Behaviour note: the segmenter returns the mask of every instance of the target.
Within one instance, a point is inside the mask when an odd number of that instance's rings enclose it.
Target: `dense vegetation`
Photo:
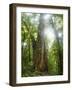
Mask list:
[[[22,63],[21,72],[22,70],[21,76],[24,77],[36,76],[53,75],[62,75],[63,73],[63,15],[61,14],[51,14],[39,13],[41,14],[33,13],[23,13],[22,11],[21,16],[21,47]]]

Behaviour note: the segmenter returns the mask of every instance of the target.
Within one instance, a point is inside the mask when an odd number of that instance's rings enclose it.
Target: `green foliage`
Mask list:
[[[60,72],[62,72],[63,74],[62,70],[60,71],[61,65],[59,65],[64,63],[60,63],[60,60],[64,59],[62,58],[63,56],[63,45],[60,41],[60,38],[58,36],[59,32],[63,33],[63,15],[59,15],[53,14],[50,16],[49,21],[48,19],[46,20],[50,22],[46,23],[46,25],[55,26],[53,27],[54,29],[54,34],[57,35],[56,38],[52,44],[52,46],[50,48],[50,50],[48,46],[49,46],[49,42],[50,42],[49,38],[48,38],[45,36],[46,53],[47,57],[48,65],[48,72],[44,71],[46,72],[41,72],[36,70],[35,67],[33,59],[35,57],[34,55],[34,51],[36,50],[35,46],[40,44],[37,43],[39,43],[38,40],[39,29],[39,25],[40,21],[39,23],[40,14],[32,13],[23,13],[22,11],[21,16],[21,53],[22,57],[21,58],[22,62],[21,65],[22,63],[21,71],[22,69],[21,76],[24,77],[37,76],[52,75],[60,75]],[[39,45],[37,48],[37,51],[41,48],[42,49]],[[38,58],[39,57],[36,57],[36,61]],[[37,54],[38,56],[39,51]],[[39,46],[40,48],[38,48]]]
[[[59,53],[62,53],[62,47],[57,43],[59,42],[55,41],[54,42],[49,52],[48,66],[49,73],[48,71],[49,75],[59,75],[60,73],[59,61],[60,61]]]

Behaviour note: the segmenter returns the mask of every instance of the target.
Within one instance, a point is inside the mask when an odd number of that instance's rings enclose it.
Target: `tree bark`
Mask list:
[[[40,17],[38,31],[38,39],[36,45],[37,46],[36,49],[36,53],[35,57],[36,55],[35,65],[35,69],[38,71],[42,72],[46,72],[48,69],[48,67],[47,62],[48,64],[47,59],[47,55],[45,47],[45,42],[44,29],[44,14],[40,14]]]

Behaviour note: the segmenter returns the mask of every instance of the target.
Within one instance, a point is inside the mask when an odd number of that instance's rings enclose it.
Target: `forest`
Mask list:
[[[50,76],[59,75],[63,75],[63,16],[62,14],[58,14],[42,13],[35,13],[21,12],[21,77],[25,77],[42,76]]]

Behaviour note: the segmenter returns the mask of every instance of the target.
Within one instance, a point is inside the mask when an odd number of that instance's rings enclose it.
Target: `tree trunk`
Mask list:
[[[43,72],[47,72],[48,68],[47,62],[48,64],[47,59],[47,55],[45,47],[45,42],[44,29],[44,14],[40,14],[40,18],[38,30],[38,39],[36,45],[36,49],[35,56],[33,57],[37,57],[35,59],[35,69],[38,71]]]
[[[58,54],[59,60],[57,61],[58,65],[58,72],[61,76],[63,73],[63,53],[60,48],[60,44],[58,34],[54,25],[53,23],[54,32],[56,37],[56,40],[58,45],[57,49],[58,47]]]

